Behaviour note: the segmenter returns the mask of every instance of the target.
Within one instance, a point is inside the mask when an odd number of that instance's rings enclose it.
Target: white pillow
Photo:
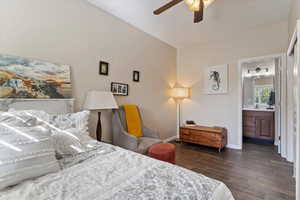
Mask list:
[[[60,171],[59,164],[55,157],[55,151],[52,140],[50,138],[50,134],[49,129],[39,125],[35,126],[28,126],[25,120],[23,128],[21,125],[22,120],[13,115],[7,115],[7,113],[1,113],[0,116],[0,190],[6,188],[6,187],[15,185],[27,179],[30,179],[45,175],[49,173]],[[13,126],[13,122],[17,122],[17,126]]]
[[[35,124],[40,124],[46,128],[51,131],[51,134],[57,156],[59,158],[70,155],[74,155],[80,153],[88,151],[95,148],[97,142],[90,137],[88,133],[88,123],[90,111],[84,111],[76,113],[63,114],[59,115],[50,115],[45,112],[41,111],[19,111],[9,110],[10,113],[21,118],[30,118],[27,116],[33,116],[38,119]],[[34,121],[32,118],[28,121]]]
[[[73,128],[70,129],[58,131],[53,131],[53,135],[52,135],[56,152],[61,157],[76,155],[76,154],[86,152],[92,150],[96,147],[97,143],[97,141],[93,139],[89,136],[87,134],[83,134],[80,130]]]
[[[22,126],[25,122],[28,126],[31,125],[36,125],[36,124],[48,126],[50,128],[58,129],[63,130],[74,128],[78,129],[78,130],[82,131],[83,134],[87,134],[88,136],[88,123],[90,112],[91,111],[83,111],[75,113],[62,114],[58,115],[51,115],[43,111],[35,110],[21,110],[10,109],[8,113],[7,114],[15,116],[14,121],[15,119],[14,123],[16,126],[18,122],[21,122]]]
[[[61,130],[74,129],[80,130],[82,134],[84,134],[88,135],[88,123],[90,112],[91,111],[80,111],[82,112],[73,113],[58,115],[50,115],[50,123],[57,128]]]
[[[47,125],[50,121],[50,115],[43,111],[29,110],[19,111],[12,109],[10,109],[9,112],[2,112],[0,115],[0,121],[8,123],[14,126],[19,126],[24,127],[22,126],[30,127],[38,125]]]
[[[96,147],[97,141],[93,139],[89,136],[88,129],[88,123],[90,111],[82,111],[82,112],[66,114],[62,115],[51,115],[50,123],[55,127],[52,127],[53,138],[56,151],[59,157],[63,157],[71,155],[75,155],[81,153],[94,149]]]

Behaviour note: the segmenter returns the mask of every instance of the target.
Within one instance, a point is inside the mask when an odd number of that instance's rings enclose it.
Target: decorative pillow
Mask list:
[[[51,138],[54,144],[55,149],[58,158],[65,157],[63,156],[73,155],[87,151],[88,151],[94,148],[97,142],[90,137],[88,133],[88,123],[90,111],[84,111],[76,113],[63,114],[59,115],[51,115],[46,113],[42,111],[16,111],[10,110],[10,113],[23,119],[29,116],[34,116],[33,119],[25,119],[31,122],[36,118],[35,124],[41,125],[47,129],[51,131]]]
[[[26,126],[43,125],[52,129],[57,130],[63,130],[72,129],[72,128],[80,130],[83,134],[87,134],[88,136],[88,123],[90,112],[91,111],[85,111],[74,113],[65,114],[57,115],[51,115],[43,111],[33,110],[24,110],[20,111],[18,110],[10,109],[8,113],[4,112],[3,119],[8,118],[12,124],[16,125],[21,124],[21,126],[23,126],[25,122]],[[1,117],[0,115],[0,119],[1,121]]]
[[[80,133],[83,134],[89,135],[88,132],[88,123],[90,112],[91,111],[81,111],[83,112],[72,113],[60,115],[51,115],[50,119],[50,123],[60,130],[75,129],[76,129],[82,132]]]
[[[51,129],[53,135],[53,139],[56,151],[58,158],[65,157],[65,156],[74,155],[94,149],[96,141],[92,139],[89,135],[88,130],[88,123],[90,111],[81,111],[83,112],[74,113],[59,115],[51,115],[50,119]]]
[[[53,138],[54,144],[56,151],[60,157],[66,157],[64,156],[74,155],[92,150],[95,148],[98,142],[86,134],[82,134],[80,130],[73,128],[64,130],[56,131],[52,131],[54,132],[52,136]]]
[[[29,110],[19,111],[12,109],[10,109],[9,112],[2,112],[0,115],[0,120],[1,122],[5,122],[13,126],[19,126],[24,127],[22,126],[30,127],[38,125],[47,125],[50,121],[50,117],[47,113],[43,111]]]
[[[22,128],[22,117],[20,120],[16,115],[12,115],[5,113],[1,113],[0,116],[0,189],[15,185],[25,180],[34,178],[45,175],[49,173],[56,172],[60,169],[59,164],[55,157],[55,151],[52,140],[50,138],[50,134],[49,129],[39,125],[32,125],[32,121],[25,121]],[[19,126],[12,126],[15,122]]]

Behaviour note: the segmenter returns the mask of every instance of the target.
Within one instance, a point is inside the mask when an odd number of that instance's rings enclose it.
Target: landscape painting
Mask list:
[[[70,75],[70,67],[66,65],[55,64],[43,61],[24,58],[13,56],[8,56],[0,55],[0,98],[21,98],[44,99],[56,99],[71,98],[72,94],[71,80]]]

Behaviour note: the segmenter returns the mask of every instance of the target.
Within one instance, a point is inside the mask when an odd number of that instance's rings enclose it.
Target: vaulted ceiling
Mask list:
[[[117,17],[132,25],[157,38],[175,47],[181,47],[211,41],[242,32],[248,29],[253,29],[254,27],[277,23],[288,20],[288,17],[290,0],[217,0],[205,10],[204,21],[198,24],[193,24],[193,14],[183,2],[162,14],[157,16],[153,15],[153,11],[171,0],[87,0],[92,4]]]

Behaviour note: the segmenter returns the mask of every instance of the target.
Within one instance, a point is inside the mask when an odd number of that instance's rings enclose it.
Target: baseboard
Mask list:
[[[240,145],[231,144],[227,144],[226,148],[227,146],[227,148],[241,150],[242,149]],[[172,137],[167,138],[163,140],[164,143],[168,143],[169,142],[174,141],[178,138],[176,136],[172,136]]]
[[[176,136],[172,136],[172,137],[167,138],[162,141],[165,143],[167,143],[175,140],[178,138]]]
[[[241,150],[242,149],[240,145],[231,144],[227,144],[226,148],[227,146],[227,148]]]

